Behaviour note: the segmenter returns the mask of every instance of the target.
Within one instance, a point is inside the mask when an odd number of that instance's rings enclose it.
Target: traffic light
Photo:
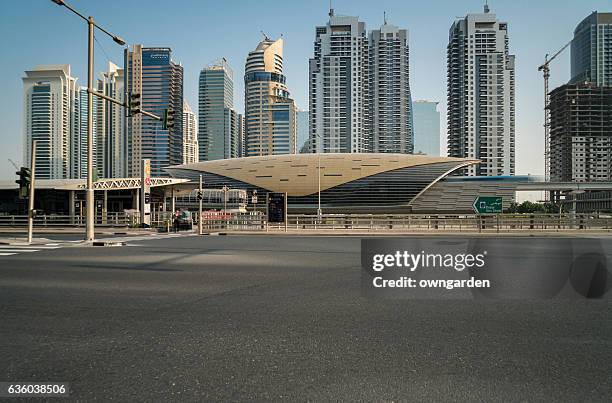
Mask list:
[[[162,122],[162,128],[165,130],[171,130],[174,126],[174,110],[171,108],[164,110],[164,114]]]
[[[30,169],[25,167],[21,167],[16,173],[19,177],[19,179],[15,181],[19,186],[19,196],[21,199],[25,199],[28,197],[31,180],[31,173]]]
[[[202,191],[198,191],[197,194],[197,199],[198,201],[203,200],[203,193]]]
[[[141,98],[141,94],[139,93],[131,93],[130,91],[127,106],[127,115],[128,117],[132,117],[140,112]]]

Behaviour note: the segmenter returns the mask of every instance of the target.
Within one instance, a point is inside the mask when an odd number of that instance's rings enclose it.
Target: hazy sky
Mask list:
[[[260,0],[256,1],[240,0],[124,0],[119,1],[68,0],[85,15],[93,15],[98,23],[125,39],[130,44],[172,47],[173,59],[184,66],[184,95],[197,114],[197,82],[200,68],[224,56],[234,70],[235,108],[243,111],[243,77],[246,55],[261,39],[260,30],[275,38],[282,34],[285,40],[284,69],[289,89],[300,108],[308,109],[308,59],[312,56],[315,26],[326,24],[329,0]],[[12,179],[15,175],[9,157],[19,165],[22,161],[23,99],[21,79],[24,71],[40,64],[69,64],[80,85],[86,85],[87,25],[67,10],[47,0],[20,0],[4,3],[0,17],[0,44],[4,54],[0,69],[0,179]],[[543,79],[537,68],[546,54],[554,52],[570,40],[576,24],[594,10],[612,12],[612,3],[607,0],[490,0],[490,11],[509,24],[510,50],[516,57],[516,144],[517,174],[543,174]],[[482,11],[483,0],[334,0],[335,14],[359,16],[369,30],[379,27],[383,21],[383,11],[387,12],[389,22],[409,30],[410,58],[410,82],[413,98],[440,101],[443,137],[446,130],[446,49],[449,29],[455,18]],[[123,49],[100,33],[96,45],[96,73],[103,70],[109,58],[121,66]],[[569,79],[569,49],[553,63],[551,89]]]

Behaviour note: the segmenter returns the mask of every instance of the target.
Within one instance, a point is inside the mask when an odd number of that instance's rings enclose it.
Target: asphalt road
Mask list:
[[[253,236],[184,237],[130,242],[130,246],[111,248],[62,248],[0,257],[0,381],[70,381],[73,398],[85,400],[157,401],[172,400],[390,400],[429,401],[609,401],[612,391],[612,303],[608,300],[466,300],[364,298],[361,293],[360,238]]]

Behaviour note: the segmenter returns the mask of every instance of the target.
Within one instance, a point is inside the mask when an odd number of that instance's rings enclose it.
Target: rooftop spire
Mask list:
[[[485,0],[484,11],[484,13],[489,13],[490,9],[489,10],[488,0]]]
[[[384,25],[387,25],[387,22],[386,11],[384,11],[383,14],[384,21]]]
[[[334,16],[334,10],[332,6],[332,0],[330,0],[329,3],[329,16],[330,18]]]

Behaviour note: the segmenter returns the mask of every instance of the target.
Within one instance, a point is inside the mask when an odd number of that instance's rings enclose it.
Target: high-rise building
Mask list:
[[[87,178],[87,162],[88,148],[87,144],[88,114],[88,96],[87,87],[78,87],[75,93],[75,101],[72,108],[72,120],[73,124],[71,133],[70,146],[70,177],[76,179],[83,179]],[[94,96],[92,109],[93,111],[92,128],[93,140],[92,148],[93,150],[93,170],[95,177],[103,177],[103,158],[100,152],[100,136],[103,129],[101,122],[102,102],[98,97]]]
[[[76,99],[77,90],[76,85],[77,78],[71,77],[70,65],[42,65],[27,71],[22,79],[24,88],[24,130],[23,134],[24,150],[23,160],[25,166],[30,166],[31,160],[31,149],[33,140],[37,140],[36,178],[45,179],[62,179],[70,177],[70,159],[71,133],[74,127],[72,123],[72,112]]]
[[[297,125],[296,148],[298,153],[306,153],[310,152],[309,145],[309,112],[307,111],[298,110],[296,115],[297,121]]]
[[[612,13],[600,13],[595,11],[580,22],[574,31],[574,35],[571,45],[571,84],[586,81],[595,83],[600,86],[612,86]]]
[[[315,28],[314,57],[309,60],[310,143],[313,152],[366,152],[370,150],[371,133],[368,112],[369,107],[368,42],[365,24],[356,17],[334,15],[333,9],[330,9],[328,25]]]
[[[98,99],[99,132],[98,148],[97,152],[98,156],[98,171],[102,177],[109,178],[117,178],[128,176],[127,168],[128,154],[127,155],[126,113],[123,107],[105,100],[103,101]],[[124,87],[125,83],[124,70],[113,63],[109,61],[107,70],[101,74],[100,78],[97,83],[98,91],[120,102],[124,102],[125,94]]]
[[[440,113],[437,109],[438,102],[434,102],[423,100],[418,100],[412,103],[414,134],[414,153],[421,153],[434,156],[440,156]]]
[[[388,23],[385,18],[384,25],[377,30],[372,30],[369,34],[369,103],[369,111],[371,127],[371,142],[370,151],[380,153],[412,153],[414,144],[412,123],[411,96],[409,81],[409,56],[408,31]]]
[[[487,5],[483,13],[471,14],[454,22],[450,30],[447,50],[448,64],[448,155],[454,157],[476,158],[481,161],[480,165],[467,167],[462,173],[469,175],[497,176],[499,175],[515,175],[515,56],[509,54],[508,24],[497,20],[495,14],[490,13]]]
[[[238,121],[238,145],[239,143],[238,149],[239,157],[243,157],[247,155],[245,149],[246,145],[245,132],[245,121],[244,116],[243,114],[239,114]]]
[[[567,84],[553,90],[550,94],[550,111],[551,115],[550,140],[551,154],[550,169],[551,181],[591,182],[596,181],[612,181],[612,86],[599,86],[594,83],[585,83]]]
[[[286,85],[286,79],[283,73],[283,39],[272,40],[266,37],[258,45],[254,51],[249,52],[245,67],[245,148],[246,156],[258,156],[296,153],[296,108]]]
[[[199,122],[198,129],[199,157],[200,161],[234,158],[239,156],[239,152],[238,114],[234,111],[233,94],[233,72],[226,60],[222,59],[202,69],[199,78]]]
[[[183,142],[183,164],[187,164],[199,162],[198,136],[197,123],[195,115],[187,101],[184,99],[183,106],[183,115],[182,113],[184,135]]]
[[[147,48],[137,44],[131,50],[125,49],[125,87],[128,93],[141,94],[141,104],[142,108],[158,116],[163,116],[166,109],[172,110],[174,114],[174,126],[169,130],[163,129],[162,122],[140,114],[128,119],[128,170],[129,176],[140,176],[141,159],[151,159],[151,176],[165,176],[162,168],[172,165],[180,165],[183,160],[183,131],[182,124],[183,96],[183,67],[172,60],[170,48]]]

